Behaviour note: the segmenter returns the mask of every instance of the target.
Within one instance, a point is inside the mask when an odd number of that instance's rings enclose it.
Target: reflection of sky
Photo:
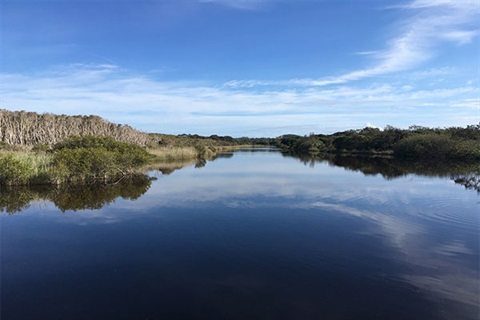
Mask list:
[[[294,159],[282,157],[275,153],[238,153],[232,158],[209,161],[204,169],[189,167],[166,176],[160,176],[147,193],[136,201],[118,199],[112,204],[100,210],[85,211],[65,214],[62,218],[62,223],[88,224],[93,223],[113,223],[153,214],[162,215],[162,208],[193,208],[214,206],[222,208],[238,208],[259,209],[251,214],[261,214],[263,208],[282,208],[294,210],[309,210],[321,214],[328,212],[366,221],[372,227],[367,230],[351,230],[355,233],[364,233],[368,236],[379,236],[384,239],[409,271],[399,277],[436,301],[448,301],[458,303],[458,310],[443,310],[447,318],[453,317],[459,312],[469,315],[478,313],[479,285],[478,254],[479,250],[478,221],[478,198],[474,191],[467,191],[447,179],[430,178],[411,175],[388,181],[379,176],[369,176],[324,164],[317,164],[313,167],[305,166]],[[31,208],[40,208],[42,213],[53,219],[59,214],[49,203],[36,203]],[[39,214],[33,210],[27,210],[24,214]]]

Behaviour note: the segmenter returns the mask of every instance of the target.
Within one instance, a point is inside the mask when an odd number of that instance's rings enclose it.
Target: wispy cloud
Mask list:
[[[389,8],[396,10],[403,10],[409,17],[397,23],[396,27],[399,31],[397,35],[391,38],[383,49],[363,52],[357,52],[357,54],[371,56],[374,62],[367,68],[352,71],[342,75],[316,79],[293,79],[281,81],[237,80],[228,82],[224,85],[231,87],[247,87],[267,85],[285,85],[322,86],[347,83],[353,81],[410,70],[421,65],[435,56],[439,45],[445,42],[450,42],[460,45],[470,43],[478,34],[478,17],[480,6],[479,2],[475,0],[417,0],[401,7]]]
[[[35,74],[0,74],[3,85],[1,90],[2,102],[1,108],[70,114],[96,114],[115,122],[131,124],[139,129],[153,132],[246,135],[263,135],[274,136],[290,132],[304,134],[312,131],[325,132],[364,127],[366,123],[374,123],[378,126],[392,125],[404,127],[414,124],[437,126],[472,124],[479,110],[478,103],[479,88],[474,85],[440,88],[432,90],[419,89],[413,86],[376,83],[361,86],[311,87],[273,88],[266,90],[235,89],[202,82],[172,82],[156,80],[149,74],[138,74],[114,65],[76,65],[60,66]],[[444,71],[432,70],[433,74]]]
[[[273,1],[271,0],[200,0],[201,3],[216,3],[227,6],[237,9],[246,10],[255,10],[261,8],[263,8],[267,3]]]
[[[402,7],[409,8],[416,8],[414,9],[420,8],[443,7],[448,7],[465,9],[474,10],[474,11],[479,9],[479,4],[477,0],[415,0],[409,4]]]

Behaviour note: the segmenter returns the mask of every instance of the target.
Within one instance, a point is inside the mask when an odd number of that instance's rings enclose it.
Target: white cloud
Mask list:
[[[386,48],[375,53],[377,63],[372,67],[356,71],[334,78],[325,80],[322,84],[342,83],[354,80],[411,69],[430,59],[434,54],[434,47],[443,40],[447,40],[462,44],[470,42],[479,32],[471,26],[478,20],[478,11],[479,5],[477,1],[463,1],[432,0],[428,1],[414,1],[409,8],[429,8],[420,11],[412,18],[407,20],[400,34],[391,40]]]
[[[273,1],[271,0],[202,0],[199,2],[204,3],[216,3],[227,6],[237,9],[246,10],[253,10],[261,8],[268,2]]]
[[[416,0],[407,5],[403,7],[416,9],[419,8],[444,7],[458,8],[466,10],[479,10],[479,4],[477,0]]]
[[[413,69],[421,65],[436,55],[437,47],[445,42],[451,42],[461,45],[469,43],[478,35],[478,17],[480,5],[477,0],[417,0],[405,6],[395,7],[396,10],[402,9],[408,13],[413,10],[413,16],[397,23],[398,35],[391,38],[383,49],[371,51],[357,52],[357,54],[371,56],[374,60],[372,65],[366,68],[352,71],[342,75],[316,79],[294,79],[282,81],[266,81],[250,80],[242,81],[236,80],[227,82],[225,86],[236,87],[250,87],[264,85],[288,85],[323,86],[341,84],[372,77],[380,76]]]
[[[341,223],[352,221],[362,221],[361,225],[354,222],[348,232],[354,236],[359,234],[379,242],[376,247],[388,249],[395,264],[404,266],[399,273],[382,273],[377,280],[402,282],[403,286],[412,285],[411,289],[420,290],[422,298],[428,298],[435,302],[449,300],[459,303],[453,311],[448,303],[443,305],[443,312],[448,319],[454,319],[478,309],[478,271],[474,265],[466,262],[475,259],[475,244],[465,242],[465,234],[457,232],[446,233],[441,239],[431,230],[449,222],[440,218],[442,213],[447,213],[450,218],[459,218],[446,209],[444,199],[451,199],[451,188],[460,188],[434,178],[411,175],[389,181],[373,176],[356,179],[363,173],[348,171],[340,167],[333,167],[326,163],[318,162],[308,168],[293,158],[284,158],[279,154],[261,155],[268,161],[259,161],[249,156],[244,157],[240,153],[227,160],[221,159],[208,163],[206,170],[186,169],[154,182],[150,190],[135,203],[124,200],[117,201],[101,211],[82,211],[65,216],[64,223],[111,223],[139,218],[146,214],[152,215],[150,208],[197,208],[210,201],[228,207],[254,209],[250,214],[261,214],[262,208],[290,210],[305,209],[311,214],[328,218],[332,216],[341,217]],[[456,208],[455,212],[473,212],[475,196],[471,193],[464,196],[456,196],[454,201],[448,202]],[[59,212],[42,208],[33,213],[48,216]],[[163,210],[154,210],[156,219],[164,219]],[[431,204],[419,210],[418,203],[426,199]],[[474,217],[462,216],[463,222],[474,221]],[[133,212],[127,215],[121,210],[126,207]],[[240,175],[230,173],[242,171]],[[226,173],[231,179],[224,179]],[[295,201],[287,200],[295,197]]]
[[[171,82],[154,80],[147,75],[135,74],[115,65],[92,65],[76,64],[52,69],[31,75],[17,74],[0,74],[2,103],[0,108],[69,114],[96,114],[115,122],[129,124],[139,129],[152,132],[245,135],[257,136],[262,135],[276,136],[287,132],[303,134],[310,132],[329,132],[354,128],[363,128],[367,122],[373,122],[381,128],[387,124],[406,128],[413,123],[431,126],[462,126],[473,123],[478,111],[478,96],[480,89],[473,84],[460,87],[439,88],[434,90],[417,89],[413,84],[407,87],[402,83],[397,85],[380,83],[360,86],[339,86],[331,88],[310,87],[270,88],[261,91],[220,86],[197,82]],[[414,112],[416,120],[411,120]]]
[[[370,128],[378,129],[382,130],[382,128],[374,125],[369,122],[367,122],[365,126],[365,127]]]

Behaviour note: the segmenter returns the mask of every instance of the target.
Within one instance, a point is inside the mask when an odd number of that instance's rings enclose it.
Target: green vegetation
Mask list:
[[[108,137],[100,137],[91,136],[87,137],[74,137],[57,144],[53,148],[53,164],[56,181],[96,181],[100,180],[107,181],[133,174],[135,169],[152,161],[154,157],[144,148],[135,144],[120,142]]]
[[[124,199],[135,200],[149,190],[152,179],[140,173],[123,178],[117,183],[106,184],[100,181],[87,184],[38,185],[26,186],[0,186],[0,211],[9,214],[20,212],[28,207],[31,201],[48,200],[55,204],[62,212],[70,211],[99,209],[120,197]],[[330,154],[323,158],[310,155],[294,155],[287,153],[282,153],[286,157],[294,157],[306,165],[313,166],[318,163],[326,162],[333,166],[342,167],[348,170],[360,172],[366,175],[380,175],[389,180],[411,174],[427,176],[450,178],[454,183],[469,189],[475,190],[480,193],[480,164],[476,162],[469,163],[462,161],[411,161],[407,159],[401,159],[380,156],[376,157],[352,157]],[[175,162],[149,165],[141,170],[155,171],[159,170],[164,174],[168,174],[185,166],[192,165],[199,167],[203,165],[202,161],[189,160],[184,162]],[[233,154],[223,154],[219,157],[231,157]]]
[[[0,153],[0,185],[14,185],[39,184],[48,182],[48,177],[52,170],[51,166],[52,156],[45,154],[40,155],[26,152],[19,152],[5,151]]]
[[[466,128],[456,127],[441,129],[437,128],[433,129],[417,126],[413,126],[406,130],[396,128],[388,126],[383,130],[375,128],[366,128],[359,130],[351,130],[328,135],[318,135],[312,134],[308,136],[286,135],[277,138],[277,146],[290,151],[305,154],[325,153],[357,155],[393,155],[398,158],[425,159],[445,159],[480,160],[480,124],[468,126]]]
[[[148,164],[160,163],[163,168],[172,168],[176,166],[167,165],[178,161],[195,163],[196,168],[205,165],[206,160],[214,158],[219,152],[242,146],[275,146],[292,153],[324,156],[330,154],[364,156],[393,156],[400,159],[411,159],[424,161],[434,159],[455,159],[465,161],[480,161],[480,124],[465,127],[437,128],[433,129],[414,125],[408,129],[399,129],[388,125],[384,130],[369,128],[339,132],[330,135],[320,134],[311,134],[307,136],[291,135],[284,135],[277,138],[255,138],[212,135],[208,137],[188,134],[177,135],[157,134],[149,134],[137,131],[128,126],[116,125],[96,116],[74,116],[43,114],[22,111],[14,112],[0,109],[0,185],[16,185],[109,182],[134,174],[139,168]]]
[[[86,137],[73,137],[53,146],[51,150],[43,151],[41,147],[33,152],[18,152],[4,151],[0,153],[0,185],[58,184],[69,182],[89,182],[100,181],[107,182],[135,174],[135,169],[153,161],[155,157],[144,148],[135,144],[120,142],[108,137],[90,136]]]
[[[206,136],[202,136],[195,134],[167,135],[168,134],[150,134],[160,147],[197,147],[199,146],[210,147],[233,146],[246,145],[250,146],[255,145],[272,145],[276,142],[274,138],[247,138],[249,137],[234,138],[230,136],[220,136],[216,135]]]
[[[206,160],[215,157],[219,151],[226,151],[233,146],[219,145],[215,146],[210,140],[204,138],[204,144],[194,144],[195,140],[183,137],[178,138],[194,146],[155,146],[148,149],[137,144],[121,142],[109,137],[101,136],[74,136],[51,146],[43,144],[37,144],[28,151],[25,146],[15,146],[4,144],[0,145],[0,185],[10,185],[63,184],[67,183],[80,184],[87,184],[99,182],[106,184],[137,173],[141,167],[151,164],[161,169],[167,164],[182,161],[191,161],[196,162],[198,166],[204,165]]]
[[[156,156],[156,162],[168,163],[173,162],[195,159],[198,157],[198,151],[193,147],[160,147],[156,148],[148,148],[148,152]]]

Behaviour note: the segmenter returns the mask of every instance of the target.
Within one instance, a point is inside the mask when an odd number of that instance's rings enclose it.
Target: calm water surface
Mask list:
[[[274,152],[237,152],[204,164],[193,165],[166,175],[156,172],[149,173],[155,180],[138,181],[128,188],[105,189],[94,187],[72,190],[64,194],[59,190],[18,190],[2,194],[0,219],[1,261],[1,319],[371,319],[479,319],[479,194],[453,181],[448,174],[438,177],[410,174],[387,178],[374,172],[362,173],[324,162],[306,162]]]

